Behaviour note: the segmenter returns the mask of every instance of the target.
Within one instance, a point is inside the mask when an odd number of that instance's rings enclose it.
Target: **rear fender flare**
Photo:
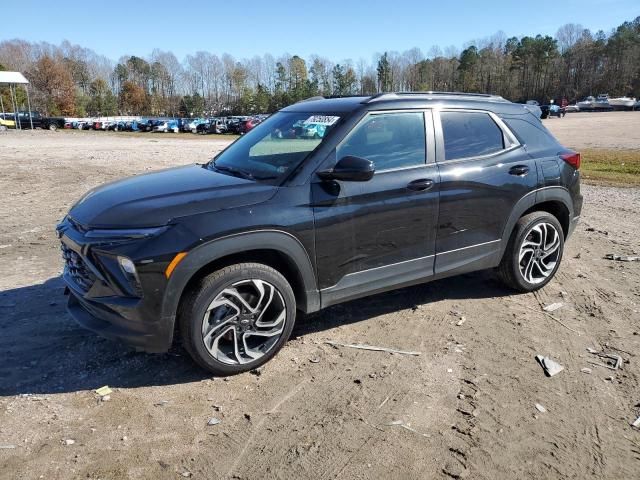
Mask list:
[[[538,204],[550,201],[558,201],[564,204],[567,208],[570,215],[570,219],[573,218],[573,212],[571,196],[568,190],[562,187],[556,186],[550,186],[535,190],[530,192],[520,199],[513,208],[502,234],[499,258],[501,259],[508,244],[511,235],[516,224],[526,211]]]

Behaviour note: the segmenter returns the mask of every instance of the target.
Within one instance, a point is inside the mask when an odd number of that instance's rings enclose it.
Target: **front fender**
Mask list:
[[[297,268],[303,283],[305,296],[297,307],[308,313],[319,310],[320,302],[315,273],[307,251],[297,238],[286,232],[278,230],[261,230],[231,235],[202,244],[190,251],[174,270],[169,279],[162,302],[162,319],[173,322],[176,316],[180,300],[187,284],[200,269],[215,260],[229,255],[257,249],[264,249],[275,250],[287,256]]]

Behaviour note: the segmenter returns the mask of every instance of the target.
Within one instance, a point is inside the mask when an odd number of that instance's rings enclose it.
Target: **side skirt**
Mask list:
[[[502,240],[498,239],[493,241],[456,250],[451,251],[385,266],[352,273],[345,276],[336,285],[320,290],[321,308],[387,291],[466,273],[496,267],[500,261]]]
[[[433,270],[435,256],[432,255],[416,259],[348,274],[343,277],[336,285],[320,290],[322,308],[354,299],[390,290],[424,282],[433,276]]]

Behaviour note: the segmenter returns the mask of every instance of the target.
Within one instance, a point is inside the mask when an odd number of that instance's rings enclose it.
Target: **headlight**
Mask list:
[[[118,256],[117,259],[119,265],[125,277],[138,294],[141,294],[141,289],[140,282],[135,265],[131,259],[122,256]]]
[[[86,237],[91,238],[126,239],[124,238],[145,238],[155,236],[160,234],[167,230],[169,226],[165,226],[161,227],[128,229],[97,229],[89,230],[85,235]]]
[[[118,261],[124,273],[128,275],[133,275],[133,276],[137,275],[137,270],[136,272],[135,264],[128,258],[119,256]]]

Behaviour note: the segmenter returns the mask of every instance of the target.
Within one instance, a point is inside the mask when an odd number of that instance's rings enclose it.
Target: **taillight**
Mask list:
[[[581,157],[580,153],[570,151],[563,153],[559,154],[560,158],[572,166],[576,169],[580,169]]]

